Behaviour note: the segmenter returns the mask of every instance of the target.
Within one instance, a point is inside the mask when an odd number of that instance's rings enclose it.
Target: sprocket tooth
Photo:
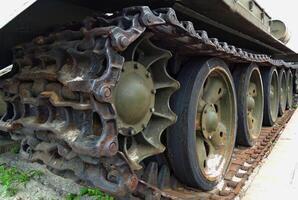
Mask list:
[[[158,176],[158,188],[162,190],[167,189],[169,189],[171,186],[171,179],[170,181],[171,176],[170,171],[167,165],[163,165],[160,170]]]
[[[151,68],[152,75],[153,74],[154,74],[153,78],[155,83],[154,86],[156,90],[166,88],[172,88],[174,93],[180,86],[179,82],[172,78],[168,73],[166,67],[167,69],[167,63],[168,59],[163,59],[159,61],[154,63]]]
[[[138,134],[137,136],[133,137],[131,137],[131,146],[127,149],[124,150],[127,157],[133,170],[138,170],[142,169],[142,167],[139,163],[146,158],[160,153],[164,151],[165,147],[159,141],[153,145],[146,140],[143,135],[144,134]],[[126,138],[125,145],[126,146],[128,142]]]
[[[150,162],[147,166],[144,173],[142,177],[144,180],[145,181],[150,184],[154,186],[157,186],[158,182],[158,164],[155,162]]]
[[[162,117],[167,119],[173,123],[176,121],[176,115],[169,106],[160,106],[162,105],[166,105],[166,103],[168,103],[171,96],[176,90],[171,89],[173,88],[168,88],[166,89],[165,89],[157,91],[156,95],[157,97],[160,96],[160,98],[156,98],[156,101],[155,110],[153,113],[153,115],[157,116],[162,118]]]
[[[172,56],[172,53],[171,52],[160,48],[156,46],[151,42],[149,38],[150,37],[150,33],[149,35],[145,35],[141,42],[137,45],[137,48],[141,48],[142,50],[142,52],[140,52],[138,57],[136,61],[140,62],[142,65],[146,66],[147,69],[151,68],[151,65],[161,60],[166,61]],[[135,54],[134,57],[136,56]]]

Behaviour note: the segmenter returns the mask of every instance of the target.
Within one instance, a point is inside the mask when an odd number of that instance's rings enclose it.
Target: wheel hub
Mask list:
[[[151,75],[144,66],[136,62],[131,61],[125,63],[120,79],[115,89],[115,93],[113,101],[116,108],[117,113],[119,117],[117,120],[118,127],[121,131],[119,132],[125,135],[134,135],[143,130],[147,125],[149,121],[154,110],[155,95],[154,88],[154,84]]]
[[[203,111],[202,118],[202,128],[203,134],[206,139],[211,139],[213,132],[217,130],[219,119],[218,121],[218,117],[214,104],[206,104]]]
[[[158,47],[151,42],[151,34],[147,34],[137,40],[125,50],[122,55],[126,61],[123,66],[119,79],[113,90],[112,102],[116,112],[117,129],[119,133],[125,137],[119,137],[119,142],[132,170],[139,170],[143,167],[140,164],[144,159],[153,155],[159,154],[165,150],[165,146],[161,143],[161,136],[165,129],[171,125],[176,121],[176,116],[171,109],[169,105],[170,97],[179,88],[179,83],[170,76],[167,71],[167,66],[168,60],[172,57],[171,52]]]
[[[252,111],[255,107],[255,101],[253,97],[249,95],[247,98],[247,107],[249,111]]]
[[[270,98],[273,99],[274,97],[274,90],[275,90],[273,85],[271,85],[270,88]]]

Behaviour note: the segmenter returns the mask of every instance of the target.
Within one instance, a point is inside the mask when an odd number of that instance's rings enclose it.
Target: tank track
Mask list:
[[[166,191],[170,184],[174,189],[183,187],[170,174],[169,168],[165,165],[161,168],[157,162],[150,162],[143,171],[133,171],[119,144],[115,110],[111,102],[113,89],[117,83],[125,60],[121,53],[132,43],[142,36],[146,32],[153,33],[153,39],[171,51],[188,56],[201,55],[218,57],[233,63],[256,63],[260,66],[292,67],[287,63],[281,60],[275,60],[266,55],[249,53],[243,50],[219,41],[215,38],[209,38],[206,31],[196,30],[190,21],[178,21],[174,10],[170,8],[151,10],[147,6],[127,8],[110,16],[104,15],[88,18],[80,24],[71,24],[52,34],[35,38],[32,42],[18,46],[14,50],[14,67],[15,73],[1,82],[1,87],[5,93],[5,100],[8,106],[8,112],[2,118],[0,124],[0,130],[11,134],[13,139],[22,141],[21,153],[27,160],[45,163],[55,172],[98,188],[115,196],[125,196],[131,193],[141,198],[158,199],[162,197],[173,199],[191,197],[200,193],[185,189]],[[95,119],[100,119],[101,123],[97,123]]]

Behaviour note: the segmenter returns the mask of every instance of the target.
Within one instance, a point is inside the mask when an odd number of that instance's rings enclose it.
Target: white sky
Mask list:
[[[288,44],[288,46],[294,50],[294,51],[298,52],[298,1],[296,0],[281,0],[283,1],[277,0],[257,0],[257,1],[266,11],[272,18],[273,19],[278,19],[284,22],[288,28],[291,34],[291,38]]]
[[[287,45],[298,53],[298,9],[297,11],[298,5],[298,0],[257,0],[259,4],[263,7],[272,18],[273,19],[279,19],[285,22],[291,33],[291,40]],[[4,25],[8,18],[12,18],[19,12],[24,8],[28,6],[36,0],[13,0],[7,1],[1,0],[0,5],[0,28]]]

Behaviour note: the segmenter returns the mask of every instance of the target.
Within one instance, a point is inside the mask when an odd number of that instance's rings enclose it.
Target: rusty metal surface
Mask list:
[[[186,195],[190,197],[207,194],[187,190],[183,191],[172,191],[169,183],[177,189],[180,184],[171,176],[169,168],[165,166],[160,168],[157,163],[147,164],[141,172],[132,170],[122,146],[116,122],[116,111],[112,102],[113,90],[119,79],[125,60],[121,53],[133,42],[147,32],[153,33],[153,40],[159,42],[164,47],[174,52],[186,55],[201,55],[216,56],[233,63],[249,63],[254,62],[263,67],[268,66],[279,66],[292,67],[281,60],[273,60],[269,56],[249,53],[243,50],[209,37],[205,31],[196,30],[191,22],[185,21],[178,21],[173,9],[169,8],[158,9],[153,11],[146,7],[131,7],[110,16],[104,15],[88,18],[80,24],[74,24],[68,25],[61,30],[48,36],[42,36],[35,38],[32,42],[21,45],[14,49],[14,67],[17,72],[12,76],[1,81],[1,87],[5,94],[4,99],[7,103],[8,111],[2,118],[0,122],[0,130],[9,132],[14,140],[21,140],[21,155],[29,160],[42,162],[48,165],[50,169],[58,173],[84,182],[116,196],[125,196],[130,193],[141,198],[149,195],[156,199],[163,197],[176,199]],[[100,122],[94,120],[94,113],[100,118]],[[231,182],[229,187],[235,183]],[[236,185],[234,189],[240,187]]]

